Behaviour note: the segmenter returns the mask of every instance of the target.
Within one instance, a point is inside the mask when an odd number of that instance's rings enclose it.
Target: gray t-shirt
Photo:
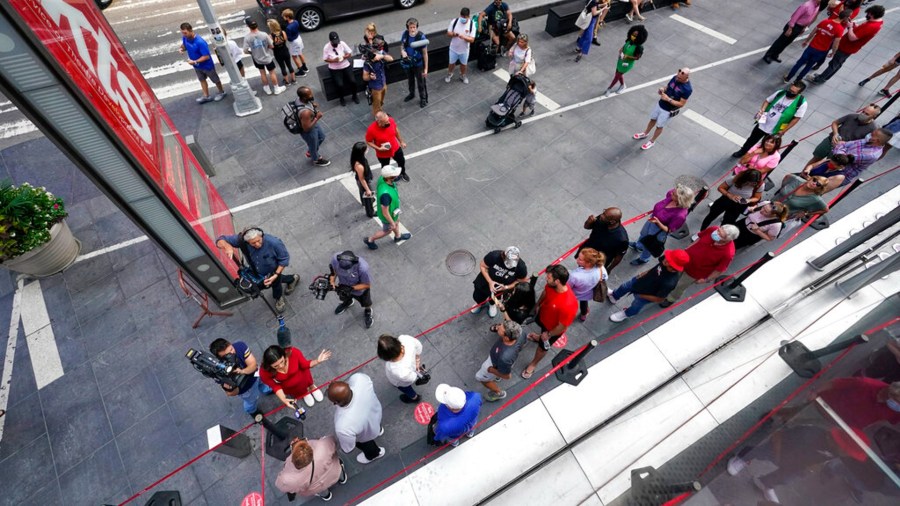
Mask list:
[[[499,336],[497,341],[491,349],[490,354],[490,359],[493,366],[500,374],[510,374],[513,366],[525,341],[525,333],[521,331],[515,343],[511,345],[505,344]]]
[[[751,184],[740,187],[735,186],[734,183],[735,176],[731,176],[726,179],[726,183],[729,187],[729,192],[740,197],[743,197],[747,199],[751,198],[758,188],[759,187]]]
[[[858,113],[852,113],[839,118],[837,121],[839,125],[838,132],[843,141],[849,141],[862,139],[868,134],[874,131],[877,126],[874,121],[865,124],[861,123],[857,120]]]
[[[367,284],[371,285],[371,281],[368,263],[362,257],[358,258],[358,262],[347,269],[342,268],[339,263],[336,255],[334,255],[331,262],[331,266],[336,275],[338,284],[343,285],[354,286],[358,284]],[[359,296],[363,294],[364,290],[353,290],[353,295]]]
[[[367,442],[375,439],[380,434],[382,415],[382,407],[375,394],[371,378],[363,373],[355,373],[346,381],[353,393],[352,401],[345,407],[335,406],[334,421],[335,432],[341,448],[346,454],[354,450],[356,442]]]
[[[250,51],[251,56],[256,63],[263,64],[267,64],[272,62],[274,58],[273,50],[269,47],[273,45],[271,37],[266,33],[259,31],[249,33],[244,37],[243,48]]]

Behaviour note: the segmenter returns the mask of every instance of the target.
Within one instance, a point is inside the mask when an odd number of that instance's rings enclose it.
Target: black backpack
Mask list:
[[[282,108],[283,117],[283,123],[286,129],[292,134],[299,134],[303,132],[302,125],[299,116],[299,107],[293,101],[288,103]]]

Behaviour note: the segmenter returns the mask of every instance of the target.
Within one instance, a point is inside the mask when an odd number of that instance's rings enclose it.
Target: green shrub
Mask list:
[[[3,181],[0,185],[0,261],[5,261],[20,255],[42,245],[50,240],[50,230],[53,225],[61,221],[67,216],[62,199],[53,195],[43,187],[35,187],[25,183],[17,187],[9,181]]]

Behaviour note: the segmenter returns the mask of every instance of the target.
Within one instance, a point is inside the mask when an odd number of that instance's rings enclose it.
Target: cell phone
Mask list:
[[[746,205],[748,202],[746,198],[742,197],[740,197],[739,202],[742,204]]]

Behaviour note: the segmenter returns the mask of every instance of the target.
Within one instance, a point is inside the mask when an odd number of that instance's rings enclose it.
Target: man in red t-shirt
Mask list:
[[[820,74],[813,75],[810,81],[817,84],[822,84],[832,77],[842,66],[849,57],[856,53],[876,35],[882,27],[885,10],[883,6],[875,5],[866,9],[866,21],[859,24],[849,24],[845,33],[841,39],[836,50],[825,71]]]
[[[850,9],[845,9],[838,16],[825,19],[818,24],[813,35],[803,42],[802,47],[806,47],[801,56],[788,73],[783,76],[784,83],[791,83],[796,73],[797,80],[802,80],[812,68],[824,62],[828,57],[832,57],[837,49],[838,44],[845,31],[846,27],[850,22],[851,14]]]
[[[725,272],[733,259],[735,254],[735,247],[733,241],[739,236],[739,231],[735,225],[710,226],[698,233],[698,240],[686,249],[690,259],[686,265],[676,286],[660,304],[661,307],[668,307],[680,298],[689,285],[715,281],[716,277]]]
[[[395,120],[382,110],[375,114],[375,121],[368,127],[365,138],[366,144],[375,151],[377,158],[383,167],[389,164],[390,160],[394,159],[402,170],[398,178],[409,183],[410,179],[406,173],[403,149],[407,146],[400,133]]]
[[[862,430],[882,420],[892,425],[900,422],[900,382],[889,384],[876,379],[859,377],[849,377],[834,379],[823,389],[817,393],[834,411],[838,416],[852,428]]]
[[[522,378],[527,379],[531,378],[538,364],[546,354],[552,344],[558,340],[574,320],[578,309],[578,302],[572,291],[567,285],[569,274],[565,267],[557,264],[549,266],[546,270],[546,285],[543,292],[538,301],[536,322],[541,327],[541,334],[530,333],[527,338],[538,343],[533,360],[529,364],[522,373]]]

